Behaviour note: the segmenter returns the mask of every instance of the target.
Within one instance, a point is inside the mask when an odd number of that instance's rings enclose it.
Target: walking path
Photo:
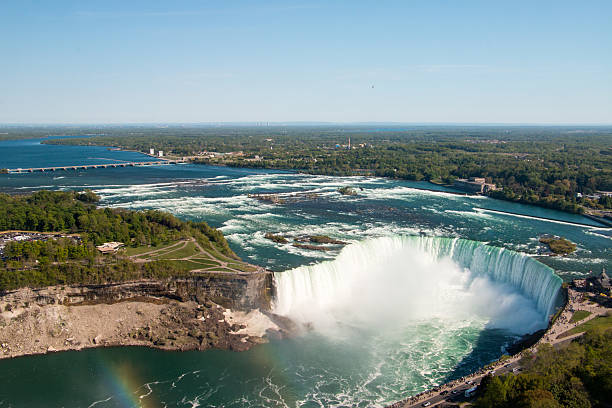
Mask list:
[[[168,246],[156,249],[146,252],[129,256],[134,262],[150,262],[150,259],[142,259],[142,257],[154,257],[164,253],[168,254],[172,252],[182,250],[192,241],[198,252],[181,258],[164,258],[164,260],[175,261],[186,261],[194,263],[194,267],[198,265],[198,259],[208,259],[219,264],[210,266],[210,267],[194,269],[190,272],[198,273],[211,272],[219,273],[248,274],[246,273],[261,272],[262,268],[255,265],[252,265],[239,260],[232,260],[225,256],[219,253],[214,254],[210,251],[202,247],[193,237],[189,239],[177,242]],[[242,264],[255,270],[252,272],[237,269],[229,263]],[[219,270],[220,268],[225,270]]]

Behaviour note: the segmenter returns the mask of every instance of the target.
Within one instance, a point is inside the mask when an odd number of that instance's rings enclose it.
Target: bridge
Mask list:
[[[46,167],[24,168],[19,168],[5,169],[5,172],[10,173],[22,173],[45,172],[94,169],[103,168],[137,167],[148,166],[170,165],[175,164],[185,163],[188,161],[180,159],[182,160],[165,160],[153,161],[131,162],[125,162],[104,164],[74,165],[64,166]]]

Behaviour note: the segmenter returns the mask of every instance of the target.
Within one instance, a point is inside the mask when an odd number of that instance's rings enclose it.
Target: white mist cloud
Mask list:
[[[497,282],[483,275],[474,275],[449,258],[438,259],[437,255],[427,251],[405,239],[386,237],[366,241],[346,247],[335,260],[298,268],[277,275],[277,295],[276,312],[308,324],[325,334],[340,335],[343,327],[384,330],[388,328],[408,327],[435,320],[454,324],[458,322],[475,322],[486,327],[505,329],[512,333],[519,334],[535,331],[545,325],[545,317],[537,309],[535,302],[521,294],[517,289],[508,284]]]

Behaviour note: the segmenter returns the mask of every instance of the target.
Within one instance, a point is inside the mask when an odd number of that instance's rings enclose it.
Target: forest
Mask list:
[[[182,221],[170,214],[157,211],[135,211],[120,209],[96,208],[98,198],[92,191],[76,192],[46,191],[42,190],[29,195],[14,195],[0,194],[0,231],[13,230],[47,232],[63,232],[79,235],[79,239],[65,238],[31,241],[14,241],[7,244],[0,259],[0,291],[27,286],[38,287],[56,284],[101,283],[142,278],[165,277],[182,275],[185,271],[168,262],[158,261],[138,264],[114,255],[101,255],[94,247],[105,242],[118,241],[132,247],[153,246],[186,238],[194,238],[203,248],[211,248],[231,258],[237,258],[229,246],[222,233],[203,222],[192,222]]]
[[[45,143],[106,145],[146,152],[151,148],[177,156],[190,156],[196,163],[245,167],[294,170],[308,173],[344,176],[351,175],[368,175],[451,184],[455,178],[483,177],[500,188],[489,193],[492,197],[578,213],[588,209],[612,209],[612,197],[597,197],[597,191],[612,191],[612,128],[604,127],[482,126],[403,126],[337,126],[270,126],[168,127],[164,128],[130,127],[96,129],[101,135],[84,138],[67,138],[51,139]],[[206,152],[241,152],[233,155],[211,155]]]
[[[534,407],[547,408],[566,407],[575,408],[608,407],[612,393],[612,329],[588,331],[581,339],[571,342],[567,348],[556,349],[546,344],[541,345],[536,356],[525,356],[521,362],[525,370],[517,375],[509,374],[501,376],[488,376],[483,379],[479,388],[476,408],[527,408]]]

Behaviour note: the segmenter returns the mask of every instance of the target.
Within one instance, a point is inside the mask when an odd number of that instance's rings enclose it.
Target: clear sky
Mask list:
[[[113,123],[140,122],[315,121],[353,122],[357,121],[505,123],[612,123],[612,1],[514,0],[289,1],[150,1],[61,1],[0,0],[0,123]]]

